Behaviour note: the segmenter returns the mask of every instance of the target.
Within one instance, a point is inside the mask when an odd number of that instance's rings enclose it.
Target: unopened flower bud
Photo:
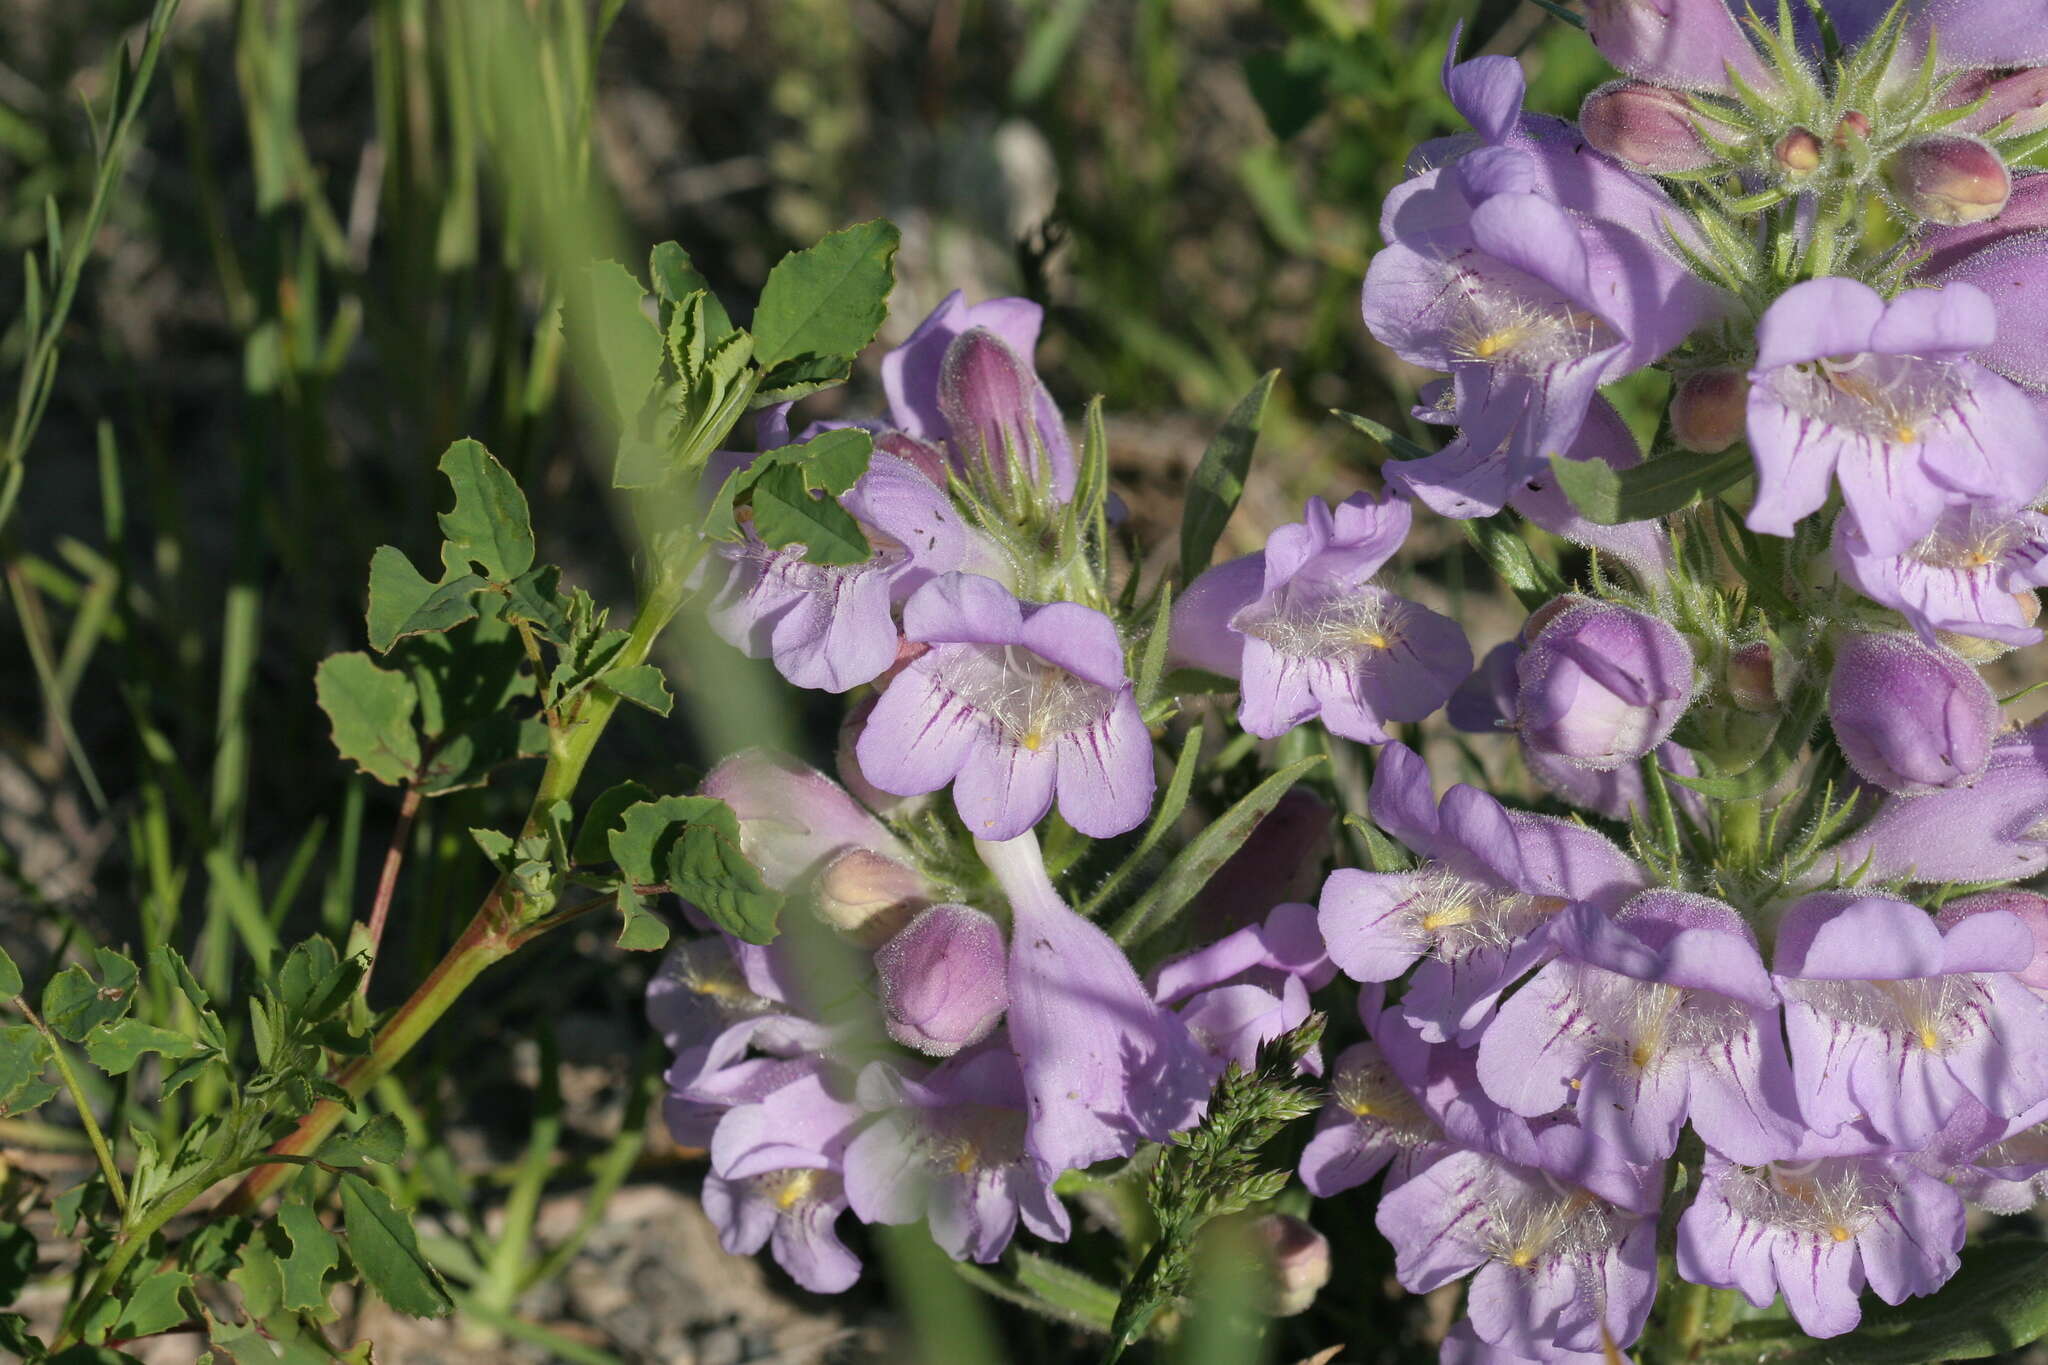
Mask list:
[[[1742,710],[1754,713],[1774,712],[1780,708],[1781,700],[1777,692],[1773,649],[1767,641],[1757,641],[1737,648],[1730,653],[1725,674],[1727,689],[1736,706]]]
[[[1952,109],[1982,102],[1975,111],[1950,127],[1958,133],[1997,134],[2001,139],[2029,135],[2048,127],[2048,67],[2031,67],[2002,75],[1993,69],[1964,72],[1944,93],[1943,102]]]
[[[1036,413],[1037,380],[1026,362],[990,329],[976,327],[959,334],[948,347],[941,369],[940,401],[956,447],[964,453],[970,473],[983,469],[1005,486],[1017,461],[1029,469],[1037,462]]]
[[[1331,1258],[1328,1240],[1304,1220],[1287,1214],[1268,1214],[1258,1217],[1249,1228],[1249,1238],[1261,1260],[1262,1285],[1259,1305],[1268,1316],[1280,1317],[1296,1315],[1306,1310],[1331,1277]]]
[[[1007,1008],[1006,949],[1002,930],[989,915],[966,906],[947,904],[927,908],[878,950],[875,957],[886,1029],[896,1041],[932,1056],[949,1056],[987,1037]]]
[[[917,869],[894,858],[862,848],[850,848],[834,856],[821,872],[816,889],[816,906],[820,916],[857,943],[870,948],[878,947],[902,929],[913,915],[930,903],[933,887]]]
[[[1693,104],[1680,92],[1637,81],[1618,81],[1595,89],[1582,104],[1578,121],[1585,136],[1595,148],[1635,168],[1654,174],[1676,174],[1702,169],[1715,163],[1716,154],[1702,138]]]
[[[1528,747],[1589,768],[1608,771],[1634,761],[1664,741],[1691,700],[1694,659],[1686,639],[1666,621],[1625,607],[1576,596],[1541,625],[1518,660],[1515,727]]]
[[[1998,153],[1985,142],[1970,136],[1942,135],[1911,142],[1892,158],[1886,170],[1892,189],[1906,211],[1923,220],[1951,227],[1993,219],[2003,210],[2011,191],[2011,173]]]
[[[2036,945],[2035,957],[2026,969],[2014,974],[2022,983],[2038,991],[2048,991],[2048,898],[2034,892],[2015,888],[2007,888],[1961,897],[1943,906],[1936,919],[1937,926],[1945,933],[1957,923],[1974,915],[1989,912],[2005,912],[2015,915],[2032,932]]]
[[[905,797],[882,791],[867,779],[858,762],[857,742],[875,705],[878,696],[870,695],[850,709],[840,726],[835,751],[835,768],[840,781],[851,794],[870,810],[884,817],[899,818],[913,814],[929,805],[933,799],[930,794]]]
[[[1670,403],[1671,433],[1681,448],[1694,453],[1714,454],[1726,449],[1745,434],[1749,383],[1746,374],[1737,368],[1689,370],[1678,378]]]
[[[1855,142],[1868,140],[1873,125],[1868,116],[1857,110],[1850,110],[1843,115],[1833,133],[1833,143],[1839,148],[1846,148]]]
[[[1810,174],[1819,168],[1823,159],[1823,143],[1813,132],[1803,127],[1795,127],[1780,137],[1773,148],[1773,159],[1779,170],[1786,175],[1800,177]]]
[[[1953,654],[1906,635],[1855,634],[1840,643],[1830,681],[1828,706],[1836,738],[1853,769],[1865,780],[1898,796],[1913,796],[1968,785],[1984,772],[2000,722],[1998,702],[1974,668]]]

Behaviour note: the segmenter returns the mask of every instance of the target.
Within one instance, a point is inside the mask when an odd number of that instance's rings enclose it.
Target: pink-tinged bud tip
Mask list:
[[[1713,164],[1717,156],[1702,138],[1692,103],[1679,92],[1637,81],[1620,81],[1595,89],[1582,104],[1579,120],[1582,131],[1595,148],[1634,168],[1654,174],[1678,174],[1702,169]]]
[[[1868,116],[1857,110],[1850,110],[1839,120],[1832,137],[1834,145],[1839,148],[1846,148],[1854,142],[1867,140],[1872,130],[1872,123]]]
[[[1776,683],[1776,666],[1771,645],[1763,640],[1737,647],[1730,653],[1725,674],[1727,690],[1738,709],[1754,713],[1775,712],[1782,706]]]
[[[1906,211],[1923,220],[1946,226],[1966,225],[1994,218],[2003,210],[2011,193],[2012,175],[2000,156],[1990,145],[1974,137],[1946,135],[1927,138],[1907,145],[1894,156],[1886,170],[1892,189]]]
[[[1685,450],[1701,454],[1720,453],[1745,434],[1747,418],[1748,378],[1740,369],[1705,369],[1688,371],[1677,380],[1669,406],[1673,439]]]
[[[1008,1007],[1007,954],[1002,930],[988,914],[962,905],[935,905],[921,913],[874,954],[886,1029],[894,1040],[932,1056],[949,1056],[989,1036]]]
[[[899,860],[862,848],[852,848],[835,855],[821,871],[816,890],[816,907],[821,917],[859,944],[873,949],[904,928],[912,916],[931,902],[933,887],[918,870]]]
[[[1267,1214],[1254,1221],[1250,1235],[1261,1257],[1263,1276],[1262,1306],[1271,1317],[1294,1316],[1306,1310],[1331,1277],[1331,1255],[1328,1240],[1304,1220],[1287,1214]]]
[[[1804,127],[1795,127],[1780,137],[1773,148],[1773,159],[1779,170],[1789,176],[1802,177],[1818,170],[1822,163],[1824,149],[1820,138]]]

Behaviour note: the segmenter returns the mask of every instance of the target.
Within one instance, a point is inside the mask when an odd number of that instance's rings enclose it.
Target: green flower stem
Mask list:
[[[400,1063],[486,969],[573,916],[569,911],[527,920],[509,877],[498,878],[467,927],[428,976],[376,1035],[370,1053],[353,1061],[332,1078],[351,1098],[359,1098]],[[573,795],[584,768],[622,699],[603,688],[594,688],[551,735],[549,756],[526,825],[527,834],[539,830],[548,807]],[[684,591],[678,574],[666,575],[647,592],[616,666],[629,667],[645,662],[657,637],[679,611]],[[270,1149],[273,1157],[309,1157],[339,1125],[346,1109],[334,1100],[323,1100],[301,1119],[296,1129]],[[277,1160],[252,1171],[219,1207],[222,1214],[248,1213],[297,1172],[297,1165]]]
[[[128,1211],[127,1190],[110,1148],[59,1039],[31,1007],[24,996],[15,996],[13,1004],[48,1043],[55,1066],[79,1116],[86,1136],[96,1156],[117,1207],[125,1218]]]

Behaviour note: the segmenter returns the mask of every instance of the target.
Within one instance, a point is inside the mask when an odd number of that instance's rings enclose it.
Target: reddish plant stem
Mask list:
[[[405,792],[385,857],[370,915],[367,931],[369,959],[358,989],[366,996],[380,951],[381,940],[405,855],[406,844],[422,800],[418,787],[408,786]]]

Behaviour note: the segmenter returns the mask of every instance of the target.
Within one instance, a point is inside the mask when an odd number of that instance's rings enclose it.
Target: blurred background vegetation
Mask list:
[[[1049,309],[1039,367],[1070,415],[1105,394],[1118,485],[1142,534],[1171,528],[1184,480],[1220,417],[1266,368],[1283,371],[1282,399],[1225,550],[1252,549],[1308,495],[1369,483],[1372,452],[1329,408],[1401,424],[1415,381],[1363,332],[1356,304],[1380,202],[1414,143],[1456,126],[1437,79],[1452,23],[1467,22],[1467,47],[1522,56],[1536,108],[1569,114],[1604,69],[1578,31],[1507,0],[612,0],[183,0],[93,240],[76,240],[99,170],[92,124],[148,12],[138,0],[11,0],[0,8],[0,245],[11,263],[45,241],[52,204],[72,252],[91,251],[16,506],[0,531],[10,642],[0,657],[0,937],[33,971],[68,942],[180,943],[212,984],[291,935],[348,932],[392,834],[396,799],[335,760],[310,682],[321,656],[360,645],[365,563],[380,542],[431,558],[437,455],[459,435],[483,439],[529,490],[543,552],[603,599],[625,599],[635,547],[563,360],[552,280],[563,266],[678,239],[728,299],[750,299],[780,254],[846,222],[886,215],[905,233],[887,345],[948,293],[1032,295]],[[875,1277],[841,1301],[806,1299],[773,1271],[722,1260],[689,1196],[701,1167],[669,1144],[658,1118],[658,1058],[638,1017],[643,973],[594,929],[505,965],[377,1096],[412,1128],[415,1158],[395,1193],[421,1206],[432,1251],[471,1308],[465,1329],[355,1324],[386,1360],[797,1361],[878,1357],[902,1312]],[[690,623],[671,631],[664,659],[687,701],[680,721],[625,717],[608,761],[689,772],[750,741],[774,740],[828,762],[836,704],[774,684]],[[464,831],[517,818],[520,774],[427,804],[413,830],[377,1000],[397,999],[459,930],[490,872]],[[1321,1306],[1276,1334],[1286,1362],[1344,1342],[1344,1360],[1418,1359],[1446,1315],[1395,1293],[1364,1219],[1331,1227],[1340,1278]],[[1412,573],[1465,614],[1481,649],[1513,628],[1508,610],[1461,595],[1483,572],[1454,536],[1423,544]],[[9,1182],[62,1180],[83,1158],[58,1131],[0,1119]],[[0,272],[0,372],[14,375],[33,339],[21,268]],[[1012,1360],[1066,1359],[1070,1332],[1000,1310]],[[872,363],[812,415],[879,409]]]

